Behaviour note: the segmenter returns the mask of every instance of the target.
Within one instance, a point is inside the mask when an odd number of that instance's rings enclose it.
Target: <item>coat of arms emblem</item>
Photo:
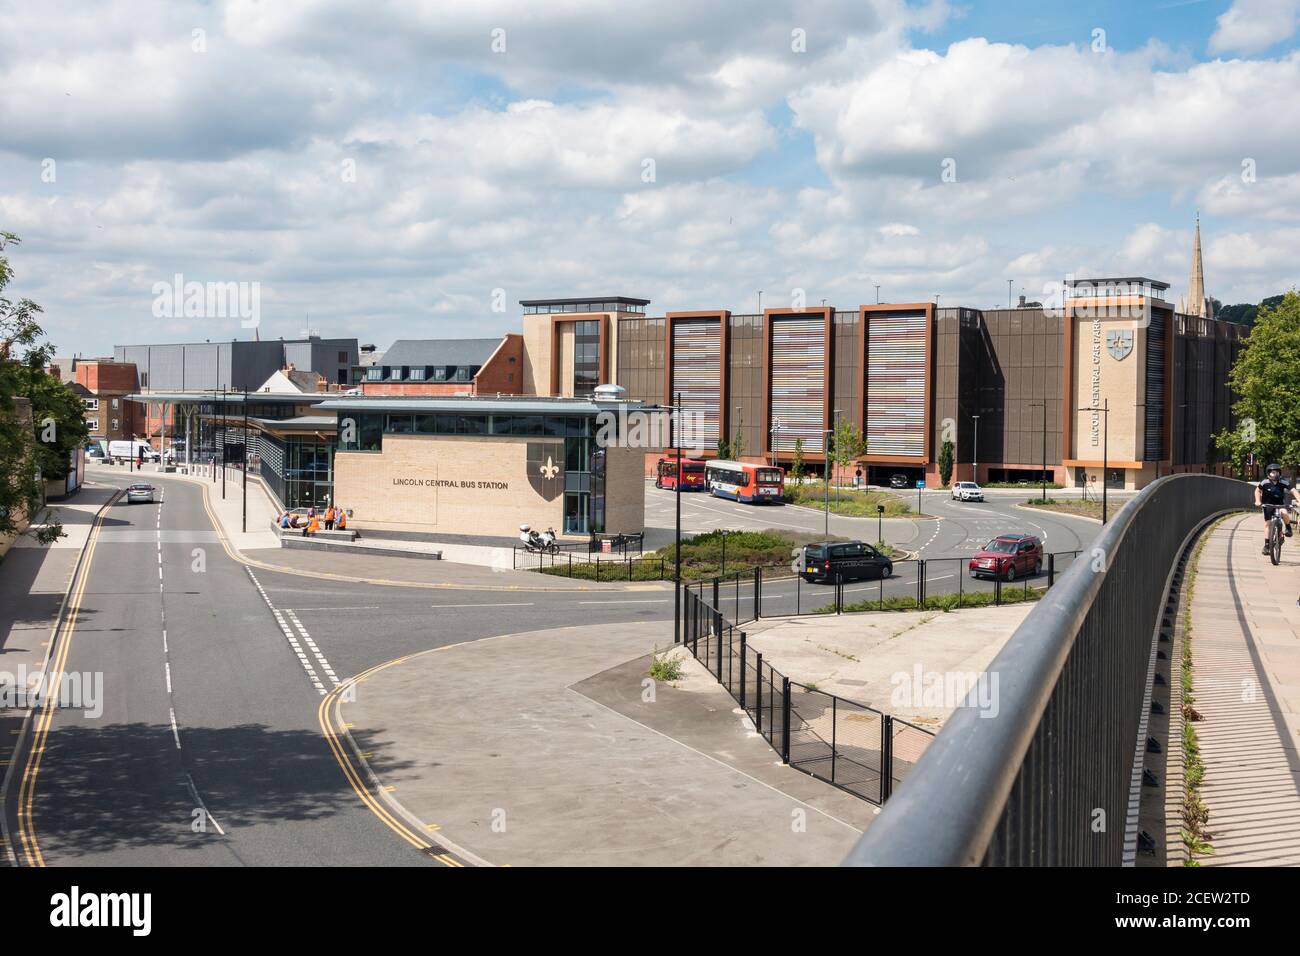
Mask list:
[[[1107,333],[1107,349],[1110,355],[1117,361],[1123,361],[1133,350],[1133,332],[1129,330],[1114,330]]]
[[[546,501],[555,500],[564,489],[563,444],[557,443],[529,442],[527,446],[527,472],[530,485]]]

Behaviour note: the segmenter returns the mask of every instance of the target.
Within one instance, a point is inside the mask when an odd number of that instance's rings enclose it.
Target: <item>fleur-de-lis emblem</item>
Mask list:
[[[543,477],[549,480],[554,479],[558,473],[559,469],[553,462],[552,458],[549,455],[545,464],[541,466],[539,470]]]

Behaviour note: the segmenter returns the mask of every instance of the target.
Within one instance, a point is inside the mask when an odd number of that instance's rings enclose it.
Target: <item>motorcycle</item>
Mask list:
[[[520,525],[520,539],[526,551],[541,553],[558,554],[560,549],[556,539],[556,534],[553,528],[549,528],[545,533],[540,534],[528,525]]]

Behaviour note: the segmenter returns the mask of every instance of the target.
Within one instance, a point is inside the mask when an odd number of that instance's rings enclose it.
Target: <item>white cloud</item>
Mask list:
[[[490,312],[491,290],[504,287],[509,298],[614,291],[650,297],[654,308],[748,308],[760,287],[771,304],[798,288],[845,308],[881,296],[990,305],[1005,300],[1008,277],[1036,298],[1039,284],[1070,272],[1143,271],[1174,282],[1186,275],[1193,202],[1206,209],[1206,238],[1229,236],[1258,260],[1238,261],[1217,246],[1209,288],[1272,291],[1295,269],[1268,247],[1300,213],[1300,129],[1279,119],[1300,112],[1300,54],[1196,64],[1156,44],[1100,55],[1076,46],[1030,47],[972,38],[932,52],[911,45],[952,16],[947,2],[758,0],[740,17],[730,0],[699,0],[665,14],[661,0],[443,3],[231,0],[109,0],[97,6],[57,0],[7,12],[0,51],[0,226],[24,236],[16,261],[23,293],[39,300],[60,346],[100,352],[119,341],[240,334],[237,328],[158,323],[149,313],[151,283],[179,271],[198,279],[261,281],[265,335],[296,334],[310,311],[312,326],[386,343],[396,336],[483,334],[517,327],[517,314]],[[41,158],[58,159],[57,183],[41,180]],[[1258,183],[1239,183],[1242,159],[1256,163]],[[492,29],[505,29],[507,52],[491,52]],[[192,30],[206,29],[206,53],[192,51]],[[792,30],[804,30],[808,52],[791,50]],[[943,159],[955,159],[955,182],[941,179]]]
[[[1223,217],[1250,217],[1293,221],[1300,220],[1300,173],[1278,176],[1261,176],[1253,181],[1244,180],[1240,175],[1224,177],[1205,185],[1198,197],[1198,204],[1209,213]]]
[[[1295,34],[1300,16],[1300,0],[1234,0],[1232,6],[1217,18],[1217,29],[1210,39],[1209,48],[1212,53],[1257,53],[1289,38]]]

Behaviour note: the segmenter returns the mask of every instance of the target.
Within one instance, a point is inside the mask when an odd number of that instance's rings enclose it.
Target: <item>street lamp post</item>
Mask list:
[[[683,638],[681,632],[681,575],[680,571],[681,553],[681,490],[684,471],[682,461],[680,408],[681,404],[681,395],[679,391],[676,396],[676,403],[672,409],[674,439],[676,455],[676,476],[674,492],[675,502],[675,548],[674,571],[674,631],[675,643],[681,643]]]
[[[825,507],[825,534],[829,538],[829,510],[830,498],[829,493],[831,469],[831,442],[835,429],[833,427],[824,430],[823,452],[824,456],[824,479],[825,487],[824,491]],[[835,409],[833,413],[832,422],[834,427],[842,410]]]
[[[241,527],[242,532],[247,533],[247,484],[249,464],[248,439],[248,393],[245,387],[243,398],[244,414],[243,437],[243,459],[242,504]]]
[[[226,437],[225,433],[226,429],[226,418],[228,411],[226,399],[227,395],[227,388],[223,385],[222,392],[222,397],[221,416],[222,420],[221,431],[221,476],[222,498],[224,502],[226,495],[226,480],[225,455]]]
[[[972,473],[972,480],[978,484],[978,424],[981,414],[973,414],[969,416],[973,422],[973,450]]]
[[[769,442],[772,454],[772,465],[774,468],[778,466],[778,452],[776,445],[777,432],[781,429],[782,425],[779,419],[774,419],[770,429],[770,438]]]
[[[885,508],[883,505],[877,504],[878,522],[878,543],[883,544],[883,515]]]
[[[1042,449],[1042,471],[1041,475],[1042,485],[1042,501],[1046,503],[1047,463],[1046,438],[1047,434],[1047,404],[1045,400],[1040,402],[1033,402],[1029,403],[1029,407],[1041,407],[1043,410],[1042,433],[1041,441]]]
[[[1102,520],[1104,525],[1108,520],[1108,497],[1107,493],[1108,451],[1108,397],[1100,407],[1094,406],[1084,407],[1077,409],[1081,411],[1100,412],[1103,416],[1103,438],[1102,501],[1103,513]]]

